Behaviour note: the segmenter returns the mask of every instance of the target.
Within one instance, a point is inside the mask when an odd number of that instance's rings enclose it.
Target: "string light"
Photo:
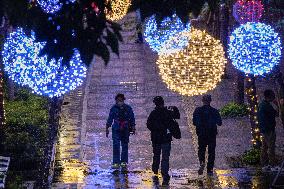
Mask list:
[[[147,19],[147,20],[145,24],[145,30],[144,32],[145,40],[149,45],[151,49],[160,54],[166,54],[175,53],[185,48],[188,44],[189,38],[191,36],[185,35],[179,35],[183,32],[189,33],[190,29],[190,23],[184,24],[179,17],[175,14],[171,17],[169,17],[165,18],[158,26],[155,15],[154,15]],[[173,41],[168,39],[175,36],[179,36],[178,40]]]
[[[204,31],[199,30],[192,28],[190,33],[191,39],[187,47],[183,50],[177,53],[166,55],[160,55],[157,62],[159,69],[159,73],[162,79],[170,89],[183,95],[191,96],[203,94],[215,88],[224,72],[225,65],[227,62],[221,41],[217,40]],[[171,40],[178,38],[178,36],[170,39]]]
[[[233,9],[233,15],[238,22],[242,24],[246,23],[247,22],[258,22],[262,16],[264,9],[262,4],[260,0],[239,0],[234,4]]]
[[[244,24],[235,29],[230,37],[229,48],[228,52],[234,66],[241,71],[248,74],[258,75],[262,75],[271,71],[275,65],[279,63],[281,56],[281,41],[278,35],[271,26],[261,23],[256,23],[251,22]]]
[[[255,77],[252,75],[246,74],[246,80],[245,78],[246,84],[245,94],[247,95],[248,99],[249,106],[248,106],[250,122],[252,127],[251,132],[253,138],[252,140],[253,146],[258,147],[260,147],[262,139],[261,134],[260,136],[259,124],[257,116],[258,108],[258,104],[256,88],[255,83]]]
[[[61,10],[61,9],[63,5],[64,4],[59,1],[61,0],[37,0],[38,3],[44,12],[51,14],[53,14]],[[66,0],[66,4],[70,3],[74,3],[77,1],[75,0]]]
[[[74,49],[74,54],[70,62],[70,66],[68,67],[62,65],[62,57],[57,61],[53,59],[49,61],[47,56],[39,56],[41,50],[44,48],[45,42],[36,42],[34,33],[29,37],[24,33],[23,29],[19,28],[16,31],[11,33],[6,40],[2,54],[3,56],[4,69],[13,81],[20,85],[30,87],[34,93],[51,97],[59,97],[81,85],[86,77],[86,67],[82,62],[78,51]]]
[[[106,14],[106,18],[109,20],[114,21],[118,21],[120,20],[126,15],[131,4],[131,0],[107,0],[107,4],[109,1],[111,5],[111,11],[107,11]]]

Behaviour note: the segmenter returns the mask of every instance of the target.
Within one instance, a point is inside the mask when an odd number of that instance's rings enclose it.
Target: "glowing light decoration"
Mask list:
[[[111,11],[107,11],[106,14],[106,18],[109,20],[114,21],[118,21],[120,20],[126,15],[131,4],[131,0],[108,0],[106,1],[111,3]]]
[[[37,0],[38,3],[44,12],[51,14],[53,14],[61,10],[61,9],[63,5],[64,4],[59,1],[61,0]],[[77,1],[75,0],[66,0],[66,4],[70,3],[74,3]]]
[[[183,50],[177,53],[172,54],[168,55],[160,55],[157,62],[159,69],[159,73],[162,79],[166,84],[168,88],[183,95],[191,96],[204,94],[210,90],[214,89],[221,79],[222,74],[223,75],[225,66],[227,62],[221,41],[217,40],[204,31],[199,30],[192,28],[190,33],[191,39],[187,47]],[[174,37],[178,39],[178,36]],[[171,40],[176,40],[172,38]]]
[[[44,48],[45,42],[36,42],[34,34],[29,37],[26,35],[22,29],[18,28],[16,31],[11,33],[6,40],[2,54],[3,56],[4,69],[13,81],[20,85],[30,87],[34,93],[51,97],[59,97],[81,85],[83,82],[86,75],[87,68],[82,62],[78,51],[74,49],[74,54],[70,62],[70,66],[68,68],[62,65],[62,58],[57,61],[53,59],[49,61],[48,60],[47,56],[39,56],[40,51]]]
[[[190,37],[189,35],[185,35],[185,33],[189,33],[191,26],[190,28],[190,23],[184,24],[179,17],[175,14],[171,17],[168,17],[161,21],[160,25],[159,27],[154,14],[153,16],[152,16],[146,21],[144,34],[145,40],[149,45],[151,49],[160,54],[166,54],[175,53],[185,48],[188,44]],[[172,37],[176,37],[174,36],[178,36],[180,37],[176,40],[168,40]],[[184,32],[183,36],[181,33]]]
[[[246,23],[247,22],[258,22],[262,16],[264,9],[262,4],[260,0],[239,0],[234,4],[233,9],[233,14],[236,20],[237,21],[242,24]]]
[[[234,66],[241,71],[247,74],[262,75],[270,72],[273,68],[276,65],[280,62],[281,54],[281,41],[278,35],[271,26],[261,23],[257,23],[249,22],[235,29],[230,37],[229,48],[229,56]]]

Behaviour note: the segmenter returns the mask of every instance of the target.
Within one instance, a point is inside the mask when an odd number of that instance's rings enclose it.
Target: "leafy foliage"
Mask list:
[[[256,165],[260,163],[261,150],[256,148],[253,148],[247,151],[242,155],[242,159],[245,164],[250,165]]]
[[[64,4],[60,11],[55,14],[50,14],[46,13],[41,9],[36,0],[0,0],[0,19],[4,14],[9,21],[9,24],[15,28],[20,27],[24,28],[28,34],[33,30],[36,34],[37,41],[47,41],[46,47],[42,50],[42,54],[46,54],[51,58],[58,58],[63,57],[63,63],[67,64],[72,56],[74,48],[78,49],[85,64],[90,64],[94,54],[98,55],[104,59],[105,63],[109,62],[110,54],[110,49],[119,56],[119,41],[123,41],[120,33],[121,29],[120,25],[106,19],[105,10],[111,11],[110,1],[104,0],[82,0],[72,3],[66,4],[64,0],[59,1]],[[130,11],[140,8],[143,18],[156,14],[158,21],[165,17],[169,16],[175,13],[181,18],[184,23],[188,22],[190,13],[196,16],[199,14],[205,2],[207,1],[212,10],[216,8],[220,0],[133,0],[133,5]],[[99,12],[94,11],[92,4],[94,3],[98,6]]]
[[[12,189],[23,189],[22,184],[23,184],[23,180],[22,177],[18,176],[15,176],[13,180],[10,181],[9,179],[7,183],[7,188]]]
[[[161,21],[163,18],[168,17],[176,13],[178,17],[182,19],[185,24],[189,21],[189,16],[191,12],[196,18],[199,15],[202,8],[205,3],[207,2],[212,10],[216,9],[220,1],[221,0],[133,0],[133,7],[131,8],[135,9],[140,8],[142,13],[142,17],[145,18],[150,16],[154,14],[156,14],[157,18]]]
[[[232,103],[229,103],[220,109],[220,113],[222,117],[229,118],[242,117],[248,115],[248,109],[247,105],[234,103],[235,102],[230,102]]]
[[[38,165],[38,161],[43,154],[43,148],[46,142],[48,125],[48,115],[47,100],[29,93],[27,90],[20,90],[16,97],[16,101],[7,101],[5,106],[6,114],[6,124],[4,130],[4,140],[3,142],[4,154],[12,158],[11,165],[11,170],[15,169],[19,170],[24,169],[35,169]]]
[[[5,103],[6,123],[8,125],[18,124],[25,125],[35,125],[35,126],[44,124],[47,122],[48,118],[47,99],[34,95],[28,94],[30,93],[26,90],[21,90],[17,96],[15,101],[9,101]]]
[[[122,41],[122,38],[120,34],[121,29],[119,25],[113,22],[106,20],[105,10],[110,8],[108,4],[103,0],[81,0],[74,3],[64,4],[60,11],[55,14],[51,14],[45,13],[35,1],[19,0],[0,0],[4,5],[4,10],[10,24],[14,27],[22,27],[27,31],[27,35],[32,29],[36,34],[36,39],[39,41],[46,41],[47,43],[45,47],[42,51],[43,54],[47,54],[51,58],[59,59],[60,57],[64,57],[63,61],[67,65],[73,54],[73,49],[77,49],[80,51],[83,62],[89,64],[93,58],[94,53],[104,59],[106,63],[108,62],[110,53],[108,49],[109,48],[118,55],[118,41]],[[94,1],[101,11],[97,13],[93,10],[92,5]]]

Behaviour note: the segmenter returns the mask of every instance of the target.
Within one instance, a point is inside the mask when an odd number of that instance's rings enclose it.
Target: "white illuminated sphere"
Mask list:
[[[61,9],[63,5],[64,4],[59,1],[61,0],[37,0],[37,2],[40,6],[43,11],[50,14],[54,14],[61,10]],[[71,3],[75,3],[77,1],[75,0],[65,0],[65,4]]]
[[[44,48],[45,42],[36,42],[34,34],[29,37],[24,33],[23,29],[19,28],[14,32],[10,33],[5,42],[3,51],[2,52],[4,66],[4,70],[13,81],[22,86],[27,86],[31,88],[34,93],[41,95],[52,97],[56,96],[57,97],[61,96],[81,85],[86,77],[87,68],[82,62],[78,51],[74,49],[74,54],[71,59],[69,68],[62,66],[62,58],[57,61],[53,59],[49,61],[48,60],[47,56],[40,56],[40,51]]]
[[[217,40],[204,31],[199,30],[192,28],[190,33],[191,39],[187,47],[183,50],[177,53],[172,54],[168,55],[160,55],[157,62],[159,69],[159,73],[163,81],[167,86],[170,89],[183,95],[190,96],[205,94],[209,91],[214,89],[221,80],[221,78],[224,73],[224,69],[227,62],[224,51],[223,46],[219,40]]]
[[[155,15],[152,16],[146,20],[145,25],[145,29],[144,34],[145,40],[149,45],[151,49],[159,54],[166,54],[175,53],[183,49],[188,45],[188,41],[190,40],[190,36],[185,35],[181,35],[182,32],[189,32],[191,27],[190,28],[190,23],[184,24],[179,17],[175,14],[171,17],[168,17],[163,20],[160,24],[160,25],[157,23]],[[179,37],[174,40],[168,40],[171,38],[177,36],[178,36]]]
[[[234,66],[241,71],[247,74],[262,75],[270,72],[280,62],[281,56],[281,40],[278,34],[274,30],[271,26],[261,23],[256,23],[250,22],[245,24],[244,24],[234,30],[230,37],[229,48],[228,52]]]

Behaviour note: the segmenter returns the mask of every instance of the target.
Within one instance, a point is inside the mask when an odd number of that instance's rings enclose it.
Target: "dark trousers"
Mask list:
[[[127,130],[122,131],[113,129],[112,131],[113,147],[113,164],[128,163],[128,151],[129,135],[129,131]]]
[[[207,171],[212,171],[214,167],[215,156],[216,140],[216,135],[211,135],[213,136],[198,136],[198,153],[200,164],[205,164],[205,154],[207,146],[208,146],[208,158],[207,167]]]
[[[153,172],[158,172],[160,164],[160,161],[161,163],[161,172],[164,180],[169,180],[170,178],[169,173],[168,175],[169,169],[169,161],[171,149],[171,143],[169,142],[170,143],[158,144],[152,144],[153,148],[153,154],[154,152],[152,168]],[[162,160],[161,162],[160,159],[162,153]]]
[[[262,141],[261,158],[261,165],[264,166],[269,164],[270,165],[274,165],[276,164],[275,155],[275,151],[276,133],[274,132],[270,132],[265,134],[264,133],[263,141]]]

